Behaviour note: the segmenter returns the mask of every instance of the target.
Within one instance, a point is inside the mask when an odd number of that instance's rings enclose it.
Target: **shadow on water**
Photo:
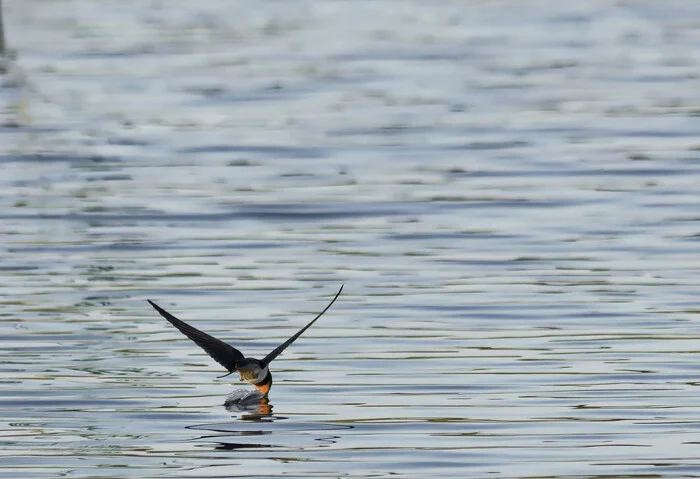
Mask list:
[[[240,413],[240,417],[235,421],[187,426],[188,429],[211,432],[216,434],[208,434],[197,437],[193,441],[200,442],[213,443],[216,450],[229,450],[267,448],[284,448],[303,449],[321,444],[333,444],[339,436],[328,433],[323,435],[323,431],[352,430],[353,426],[346,425],[311,423],[292,421],[282,423],[278,421],[289,421],[288,417],[272,415],[273,406],[269,403],[269,399],[256,390],[249,390],[239,389],[230,394],[224,402],[224,408],[229,412]]]

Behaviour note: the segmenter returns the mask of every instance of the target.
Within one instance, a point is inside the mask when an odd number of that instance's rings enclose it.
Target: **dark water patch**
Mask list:
[[[481,209],[485,208],[494,209],[503,209],[508,210],[526,208],[538,209],[545,208],[562,208],[582,203],[569,200],[560,199],[558,200],[535,200],[527,198],[516,198],[506,199],[495,197],[480,197],[449,195],[437,195],[426,198],[426,203],[433,204],[437,204],[440,209],[448,210],[465,209]]]
[[[269,221],[331,220],[335,221],[365,218],[433,214],[437,205],[440,209],[491,208],[560,208],[576,204],[576,202],[563,200],[547,201],[525,199],[514,199],[506,200],[499,198],[478,197],[432,196],[425,201],[328,203],[323,205],[303,203],[288,204],[274,203],[238,205],[233,212],[169,213],[160,213],[144,208],[130,208],[118,213],[70,213],[62,214],[42,213],[0,214],[0,219],[9,220],[28,220],[63,221],[89,223],[94,226],[113,224],[132,225],[140,225],[145,222],[158,223],[221,223],[244,219],[251,219]]]
[[[38,154],[10,154],[0,155],[0,164],[5,163],[25,163],[30,164],[34,163],[47,164],[60,163],[101,165],[108,164],[112,165],[122,163],[122,160],[117,157],[108,157],[97,155],[85,155],[73,154],[69,155],[44,153]]]
[[[74,411],[83,411],[96,408],[115,407],[134,406],[142,404],[138,401],[126,400],[107,400],[94,398],[86,399],[64,399],[52,397],[37,399],[10,400],[0,399],[0,406],[8,408],[21,408],[25,407],[38,408],[45,411],[52,410],[57,412]]]
[[[485,141],[441,146],[441,149],[448,150],[473,150],[477,151],[484,150],[496,150],[520,148],[531,146],[529,142],[525,141],[511,140],[504,140],[500,141]]]
[[[303,96],[305,92],[303,88],[286,85],[273,81],[266,85],[253,89],[238,91],[222,91],[213,97],[204,95],[202,100],[198,99],[190,103],[189,107],[194,107],[202,103],[206,104],[215,98],[218,104],[229,104],[229,106],[234,107],[238,104],[257,103],[267,103],[291,101]],[[190,89],[190,93],[197,93],[197,89]]]
[[[553,262],[591,262],[602,261],[601,259],[581,257],[573,257],[569,258],[565,257],[518,257],[517,255],[510,258],[500,259],[441,259],[432,259],[430,260],[436,263],[449,263],[461,265],[487,266],[512,265],[515,263],[531,263],[544,262],[548,263]]]
[[[289,146],[246,145],[225,145],[207,145],[182,148],[176,152],[180,154],[199,154],[242,153],[259,157],[284,158],[298,158],[302,159],[313,158],[322,158],[326,155],[324,150],[320,148]]]
[[[41,342],[60,343],[69,340],[71,345],[54,346],[57,348],[63,348],[76,347],[77,344],[86,345],[79,342],[83,342],[98,341],[102,338],[98,335],[90,334],[83,334],[76,332],[74,327],[68,324],[64,324],[65,332],[56,334],[48,334],[41,332],[24,331],[22,334],[10,335],[0,335],[0,341],[17,342]],[[30,351],[32,347],[27,347],[24,351]],[[46,346],[36,347],[39,351]],[[58,318],[59,313],[53,315]]]
[[[151,412],[125,413],[121,414],[124,420],[141,421],[153,421],[158,423],[170,421],[182,428],[187,427],[188,423],[194,420],[200,420],[209,417],[207,414],[197,411],[189,411],[183,408],[177,408],[176,412],[172,411],[172,407],[170,410],[152,410]]]
[[[417,48],[415,46],[409,49],[400,47],[388,48],[387,47],[339,54],[328,59],[341,63],[353,62],[363,62],[367,61],[380,62],[385,61],[389,62],[410,61],[424,62],[427,61],[461,61],[473,59],[474,55],[473,51],[467,48],[456,48],[450,45],[442,45],[426,46],[424,45]]]
[[[146,140],[142,140],[130,137],[108,137],[107,140],[108,144],[114,145],[125,146],[136,146],[143,147],[148,146],[151,142]]]
[[[97,176],[90,176],[85,178],[85,182],[101,182],[122,181],[129,181],[133,179],[130,175],[126,174],[104,174]],[[100,207],[91,207],[94,208],[102,208]]]
[[[413,208],[409,205],[394,203],[380,203],[358,202],[354,203],[317,205],[309,204],[272,204],[244,205],[240,206],[240,213],[243,217],[270,220],[282,220],[286,221],[303,220],[342,219],[393,216],[406,213]]]
[[[34,266],[18,265],[12,266],[0,265],[0,272],[22,272],[37,271],[42,269],[38,266]],[[7,251],[9,252],[10,250],[8,247]]]
[[[675,176],[693,174],[698,173],[698,168],[691,167],[683,168],[668,168],[659,166],[655,168],[613,168],[607,167],[583,169],[579,168],[545,169],[530,169],[526,170],[520,169],[496,170],[476,169],[465,171],[455,171],[450,175],[476,178],[534,178],[559,177],[563,178],[570,177],[620,177]]]
[[[411,213],[412,209],[410,204],[396,203],[359,203],[349,203],[327,204],[322,206],[301,203],[293,204],[276,204],[240,205],[234,212],[185,214],[181,213],[159,213],[137,208],[119,213],[86,214],[82,213],[52,214],[30,214],[0,215],[0,219],[15,220],[51,220],[84,222],[96,224],[121,223],[131,225],[136,225],[145,222],[202,223],[213,223],[226,222],[241,219],[255,219],[269,221],[330,220],[357,218],[391,216]]]
[[[102,48],[98,51],[88,51],[74,52],[66,57],[69,58],[95,60],[103,59],[107,60],[120,59],[132,59],[136,60],[141,57],[145,57],[149,58],[154,57],[160,57],[169,53],[168,51],[159,51],[157,52],[152,50],[153,46],[147,46],[145,45],[137,48],[126,50],[108,49]]]
[[[457,240],[468,239],[473,240],[496,239],[513,239],[517,238],[517,235],[502,234],[503,233],[473,232],[466,231],[464,232],[445,232],[423,233],[390,234],[385,236],[387,240],[410,241],[421,241],[440,240],[444,239],[451,240]]]
[[[60,253],[70,253],[93,252],[128,251],[138,252],[143,251],[200,251],[204,249],[231,249],[236,250],[284,248],[290,246],[289,242],[270,243],[256,242],[258,243],[240,242],[233,240],[213,240],[211,241],[199,241],[194,244],[163,244],[155,242],[122,242],[101,244],[97,243],[75,244],[70,245],[60,244],[53,244],[42,246],[34,246],[12,247],[6,250],[12,253],[39,253],[43,252]],[[37,269],[28,266],[27,271]],[[108,271],[114,271],[114,267],[109,267]],[[127,279],[122,274],[118,278]],[[15,271],[8,267],[7,271]],[[95,273],[98,271],[90,270],[89,272]]]
[[[328,135],[332,137],[348,137],[352,136],[367,137],[379,136],[382,137],[390,137],[406,135],[425,134],[429,133],[434,128],[426,126],[418,126],[410,125],[397,124],[368,128],[356,128],[339,130],[339,129],[327,131]]]

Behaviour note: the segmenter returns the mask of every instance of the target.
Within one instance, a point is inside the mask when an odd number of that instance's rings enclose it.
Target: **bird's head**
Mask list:
[[[252,358],[246,358],[239,360],[236,364],[235,369],[239,374],[242,381],[246,381],[253,384],[256,384],[264,381],[269,373],[267,366],[263,366],[259,360]]]

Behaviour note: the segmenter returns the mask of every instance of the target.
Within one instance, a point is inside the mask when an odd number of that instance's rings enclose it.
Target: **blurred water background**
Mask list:
[[[373,1],[321,0],[164,1],[6,0],[2,7],[11,59],[0,81],[0,476],[10,478],[70,478],[243,477],[247,478],[700,477],[699,305],[700,268],[700,3],[692,0],[559,2],[552,0]],[[333,308],[273,364],[275,379],[268,411],[230,411],[221,406],[229,393],[243,387],[205,354],[155,313],[144,300],[149,297],[185,320],[261,358],[324,308],[342,282],[346,289]]]

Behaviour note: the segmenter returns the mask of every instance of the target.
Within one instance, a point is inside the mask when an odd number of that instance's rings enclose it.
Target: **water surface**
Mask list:
[[[270,478],[699,477],[698,435],[697,318],[700,152],[697,77],[700,5],[690,1],[590,2],[576,6],[553,1],[375,2],[104,2],[38,0],[3,4],[8,41],[17,56],[3,82],[0,133],[0,411],[0,475],[13,478],[220,477]],[[320,312],[343,282],[346,289],[332,309],[274,363],[269,409],[229,410],[222,405],[229,394],[246,386],[222,369],[153,311],[144,299],[151,298],[181,318],[261,358]]]

